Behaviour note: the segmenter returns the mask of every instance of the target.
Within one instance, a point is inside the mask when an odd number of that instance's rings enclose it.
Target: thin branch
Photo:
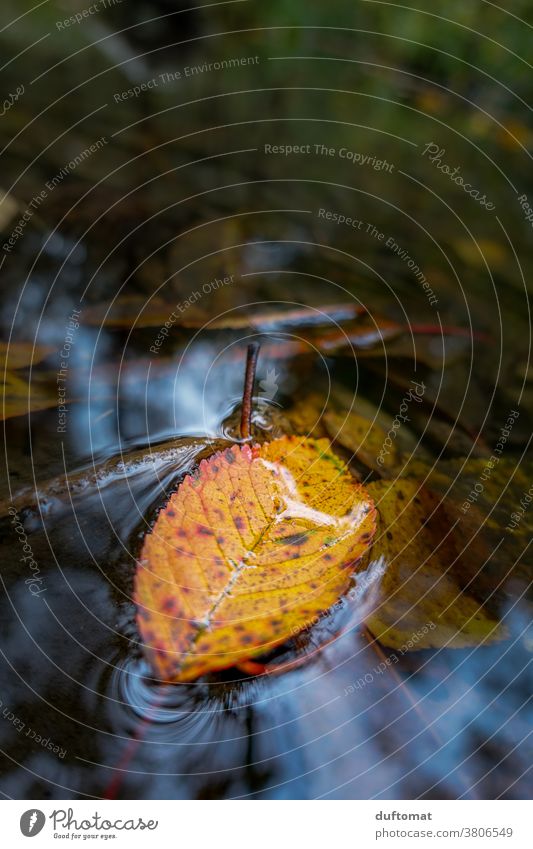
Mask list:
[[[244,386],[242,405],[240,430],[242,439],[246,440],[250,439],[251,433],[252,404],[253,391],[256,369],[260,346],[259,343],[252,343],[248,345]]]

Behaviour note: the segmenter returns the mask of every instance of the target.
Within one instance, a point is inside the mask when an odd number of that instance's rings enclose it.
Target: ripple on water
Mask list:
[[[220,712],[207,707],[207,703],[203,700],[197,686],[166,684],[154,681],[151,676],[149,666],[143,658],[127,658],[121,664],[117,664],[110,678],[108,688],[110,717],[116,733],[123,733],[130,730],[132,721],[140,721],[150,725],[150,738],[164,738],[170,741],[179,738],[182,743],[199,739],[213,722],[214,714]],[[206,706],[206,710],[202,710],[199,704],[200,699]]]

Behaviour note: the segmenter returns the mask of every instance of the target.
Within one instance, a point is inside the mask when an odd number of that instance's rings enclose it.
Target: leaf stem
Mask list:
[[[247,352],[246,366],[240,425],[241,438],[244,440],[250,439],[251,433],[252,401],[253,391],[256,369],[260,346],[256,341],[248,345]]]

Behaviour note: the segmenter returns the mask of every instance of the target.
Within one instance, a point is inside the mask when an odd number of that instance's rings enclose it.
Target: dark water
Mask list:
[[[248,3],[178,14],[175,5],[160,2],[113,10],[64,34],[54,24],[71,13],[53,2],[1,35],[9,58],[48,32],[28,63],[16,58],[5,71],[6,92],[24,83],[26,93],[2,118],[3,188],[19,207],[2,225],[3,241],[44,185],[47,195],[11,251],[3,251],[1,323],[5,339],[51,348],[20,366],[7,359],[18,407],[4,422],[6,482],[3,489],[0,732],[3,761],[1,793],[14,798],[522,798],[530,793],[531,651],[527,514],[511,553],[493,546],[518,501],[515,489],[487,535],[487,555],[495,564],[493,610],[507,623],[509,639],[492,645],[406,652],[388,673],[375,672],[383,658],[353,617],[358,585],[330,616],[279,653],[279,660],[307,654],[308,662],[283,674],[252,678],[231,670],[193,684],[163,686],[153,680],[140,650],[131,595],[139,544],[161,506],[198,459],[235,437],[246,343],[262,341],[258,382],[275,370],[275,391],[256,398],[255,433],[261,439],[286,431],[312,433],[323,410],[370,406],[394,417],[409,379],[424,379],[428,402],[405,429],[432,463],[489,455],[512,409],[520,412],[505,447],[507,467],[531,476],[523,458],[532,432],[528,297],[531,231],[516,196],[532,191],[529,167],[531,135],[521,101],[527,95],[521,63],[503,50],[478,55],[500,81],[496,84],[467,64],[473,45],[444,23],[418,36],[413,15],[405,17],[406,44],[390,42],[401,11],[357,10],[339,1],[327,11]],[[383,345],[334,357],[308,327],[211,329],[208,322],[223,315],[301,305],[316,308],[349,301],[364,305],[372,321],[466,328],[467,335],[407,333],[384,352]],[[421,152],[432,141],[496,206],[491,212],[466,195]],[[257,57],[241,68],[185,75],[185,68],[235,57]],[[101,136],[106,142],[50,190],[45,184]],[[168,317],[146,320],[160,302],[181,306],[167,337],[157,336]],[[270,154],[264,145],[309,145],[310,153]],[[158,85],[117,102],[115,95],[154,78]],[[431,304],[410,259],[431,283],[439,304]],[[323,216],[321,210],[358,219],[360,229]],[[66,417],[49,399],[66,385]],[[520,54],[522,29],[500,36]],[[66,477],[75,482],[72,492],[45,482]],[[117,327],[107,308],[131,317]],[[183,78],[163,84],[159,75],[179,72]],[[7,3],[6,22],[15,17],[15,4]],[[33,490],[47,491],[36,508]],[[446,65],[443,49],[460,57]],[[326,316],[325,330],[339,330]],[[17,517],[6,512],[13,498]]]

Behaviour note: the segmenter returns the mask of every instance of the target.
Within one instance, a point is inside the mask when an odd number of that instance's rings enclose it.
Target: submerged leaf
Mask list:
[[[52,506],[56,514],[61,510],[71,507],[74,499],[82,498],[86,501],[94,496],[103,497],[103,493],[125,485],[131,491],[138,482],[142,482],[148,476],[157,477],[162,490],[172,481],[173,477],[181,472],[188,471],[203,457],[212,454],[215,449],[227,445],[226,441],[207,438],[178,437],[163,443],[127,453],[122,452],[96,465],[56,477],[20,490],[8,500],[0,502],[0,516],[5,514],[10,506],[15,506],[18,510],[39,505],[40,509],[50,510]]]
[[[58,400],[56,380],[57,376],[41,372],[37,372],[32,375],[31,383],[26,375],[16,371],[31,365],[35,365],[43,360],[56,350],[53,346],[40,345],[29,342],[0,343],[0,365],[4,373],[3,386],[3,402],[0,414],[0,419],[6,419],[51,408],[58,404]]]
[[[15,196],[9,194],[2,189],[0,189],[0,231],[6,229],[10,222],[16,215],[19,209],[19,202],[13,197]]]
[[[370,352],[376,349],[382,356],[385,351],[385,343],[389,340],[396,339],[406,332],[405,328],[394,321],[372,315],[372,318],[365,321],[351,322],[336,328],[325,330],[321,333],[316,335],[312,340],[318,350],[327,355],[350,356],[355,349],[358,353]]]
[[[169,303],[156,296],[149,299],[133,295],[125,295],[117,298],[110,304],[106,302],[92,305],[84,311],[83,320],[85,324],[117,329],[123,329],[155,327],[164,325],[176,308],[176,304]]]
[[[513,602],[517,594],[527,593],[531,600],[531,564],[530,543],[533,536],[533,511],[528,507],[532,492],[533,464],[529,459],[506,457],[496,452],[489,458],[452,459],[438,464],[425,473],[421,466],[420,473],[428,475],[427,482],[431,490],[443,498],[449,525],[459,522],[461,546],[464,550],[461,569],[466,581],[472,585],[481,599],[490,599],[505,607]]]
[[[43,360],[57,349],[52,346],[40,345],[29,342],[15,342],[0,342],[0,365],[2,369],[6,368],[11,369],[19,369],[31,365],[35,365]]]
[[[145,537],[135,581],[138,622],[145,649],[156,675],[164,681],[186,681],[266,652],[302,631],[339,600],[348,588],[355,564],[366,550],[375,530],[375,509],[367,491],[355,481],[329,447],[329,441],[284,437],[261,446],[234,446],[201,463],[197,477],[187,476],[158,517],[152,532]]]
[[[203,326],[207,329],[239,329],[250,328],[264,332],[271,332],[285,328],[294,326],[299,328],[348,321],[356,318],[365,312],[364,308],[354,303],[344,303],[340,304],[328,304],[315,307],[309,306],[298,307],[290,309],[284,308],[271,308],[266,310],[251,312],[246,312],[234,309],[219,317],[212,320],[206,317],[202,320],[187,315],[182,322],[183,326],[194,328]]]
[[[58,403],[57,392],[51,383],[39,380],[35,376],[30,384],[27,379],[14,372],[6,372],[3,384],[3,401],[0,413],[0,419],[6,419],[55,407]]]
[[[471,266],[484,268],[488,266],[492,268],[501,268],[511,260],[502,244],[489,239],[478,238],[477,240],[467,239],[458,239],[453,242],[453,247],[461,258],[467,265]]]
[[[439,497],[423,487],[416,480],[400,479],[395,482],[379,481],[368,485],[368,490],[374,497],[380,518],[380,532],[372,547],[371,557],[384,556],[387,566],[381,580],[375,608],[366,623],[373,636],[386,646],[397,649],[446,647],[462,648],[503,639],[507,636],[505,627],[463,588],[468,581],[462,580],[461,543]]]
[[[353,412],[342,414],[329,411],[324,417],[325,424],[330,437],[351,452],[362,463],[369,468],[383,475],[385,469],[394,469],[399,467],[402,461],[401,453],[393,440],[379,424]],[[396,437],[396,431],[391,431],[392,436]]]
[[[366,311],[356,303],[345,303],[295,307],[289,309],[285,306],[276,308],[257,308],[253,311],[237,307],[221,310],[218,316],[216,310],[203,311],[193,303],[190,308],[180,310],[178,303],[166,301],[158,297],[147,299],[136,296],[121,296],[110,306],[106,303],[95,305],[85,310],[84,321],[89,324],[114,328],[137,328],[158,327],[170,320],[173,325],[192,329],[203,328],[207,330],[252,328],[260,331],[269,332],[291,326],[312,326],[353,320]]]

